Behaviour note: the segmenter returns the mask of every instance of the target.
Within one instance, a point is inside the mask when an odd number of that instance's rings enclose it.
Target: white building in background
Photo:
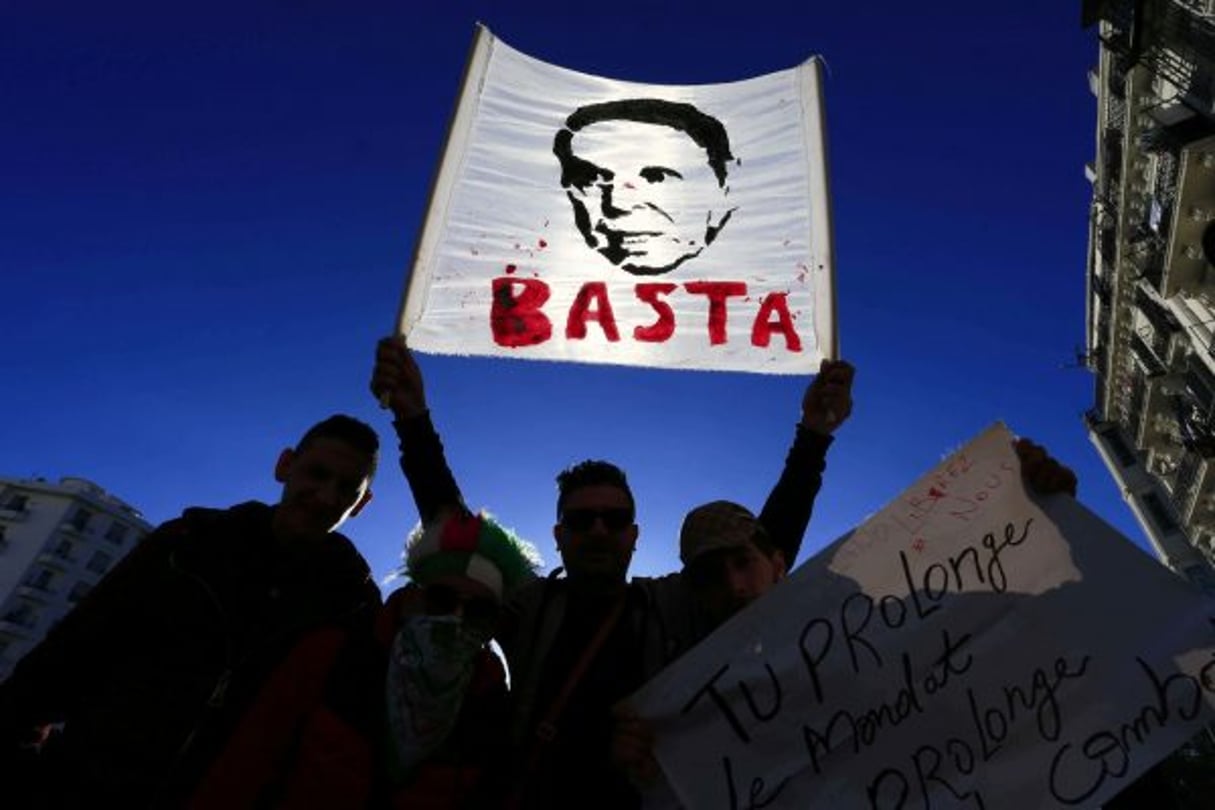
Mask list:
[[[89,481],[79,478],[64,478],[57,484],[40,479],[24,480],[0,477],[0,681],[7,677],[18,660],[44,637],[47,631],[81,599],[113,565],[150,532],[151,527],[134,508]]]
[[[1094,406],[1086,417],[1090,435],[1163,563],[1208,590],[1215,592],[1215,298],[1215,0],[1083,0],[1084,24],[1098,26],[1101,59],[1088,78],[1097,101],[1096,158],[1087,170],[1094,189],[1089,228],[1086,362],[1096,379]]]

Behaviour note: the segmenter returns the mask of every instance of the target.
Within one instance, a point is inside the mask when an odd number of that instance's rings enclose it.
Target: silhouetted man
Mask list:
[[[378,439],[371,427],[340,414],[311,427],[295,447],[281,451],[273,471],[283,490],[276,506],[252,501],[224,510],[190,508],[149,535],[21,661],[0,689],[0,766],[10,807],[117,807],[182,806],[190,797],[268,681],[306,637],[326,629],[370,628],[381,598],[362,557],[336,529],[371,499],[370,483],[377,463]],[[51,723],[63,726],[35,756],[30,750]],[[283,786],[276,774],[262,774],[270,785]],[[20,761],[25,773],[11,773]]]

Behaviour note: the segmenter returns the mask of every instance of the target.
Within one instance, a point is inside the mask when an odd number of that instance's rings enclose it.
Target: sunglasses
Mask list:
[[[445,616],[459,612],[466,624],[492,629],[497,623],[499,608],[497,601],[488,597],[466,595],[447,585],[435,584],[424,587],[424,603],[427,614]]]
[[[588,509],[590,508],[572,508],[564,511],[561,517],[561,525],[573,531],[583,532],[591,530],[597,520],[601,520],[608,531],[620,531],[632,525],[633,521],[632,511],[626,508]]]

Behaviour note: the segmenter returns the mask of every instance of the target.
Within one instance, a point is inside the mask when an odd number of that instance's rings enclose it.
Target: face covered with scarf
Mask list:
[[[389,598],[386,610],[397,611],[397,629],[391,645],[386,685],[389,721],[398,779],[404,779],[446,740],[456,723],[478,660],[494,631],[503,597],[534,577],[540,560],[532,547],[499,526],[487,515],[452,514],[428,528],[416,530],[407,542],[405,571],[414,582]]]

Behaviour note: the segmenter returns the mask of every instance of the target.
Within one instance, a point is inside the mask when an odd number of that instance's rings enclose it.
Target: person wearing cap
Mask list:
[[[783,551],[772,543],[764,526],[745,506],[719,499],[695,508],[685,517],[680,534],[680,555],[685,575],[704,631],[714,629],[739,610],[762,595],[788,573],[789,565]]]
[[[783,550],[773,543],[762,521],[741,504],[719,499],[694,508],[686,515],[680,530],[680,555],[700,634],[701,639],[784,580],[791,568]],[[645,791],[645,807],[675,807],[679,805],[663,778],[653,753],[654,735],[651,725],[623,704],[614,710],[612,757],[616,766]],[[1043,447],[1023,437],[1013,442],[1024,482],[1040,496],[1061,493],[1076,496],[1077,480],[1073,471],[1053,458]]]
[[[557,522],[552,531],[565,568],[520,590],[510,599],[496,635],[510,665],[512,682],[511,743],[517,756],[507,769],[507,807],[629,808],[639,806],[640,794],[611,762],[612,706],[681,654],[703,635],[688,586],[679,572],[659,577],[628,577],[628,568],[639,533],[633,496],[623,471],[608,462],[593,460],[574,465],[558,476]],[[844,361],[825,361],[803,395],[800,418],[785,465],[758,518],[787,561],[796,558],[819,489],[832,434],[850,415],[853,368]],[[370,390],[391,408],[402,451],[401,463],[422,520],[445,509],[466,509],[427,408],[421,372],[401,337],[379,342]]]
[[[541,560],[535,548],[486,515],[454,511],[413,532],[406,544],[404,571],[411,583],[390,594],[377,626],[377,636],[389,649],[386,686],[388,733],[386,757],[392,806],[407,808],[478,806],[486,801],[477,794],[486,764],[505,755],[508,713],[506,675],[502,662],[487,644],[496,628],[503,600],[534,579]]]

